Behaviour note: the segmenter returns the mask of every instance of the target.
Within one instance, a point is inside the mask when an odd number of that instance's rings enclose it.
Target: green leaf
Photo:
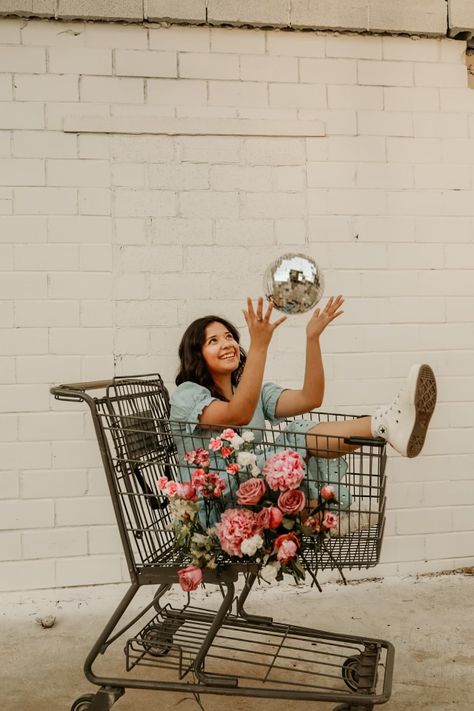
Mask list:
[[[295,519],[283,518],[282,524],[283,526],[286,530],[291,531],[294,527],[295,523]]]

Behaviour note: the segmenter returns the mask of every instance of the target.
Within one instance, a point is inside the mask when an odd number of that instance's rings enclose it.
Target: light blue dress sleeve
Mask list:
[[[186,381],[178,386],[171,396],[170,401],[170,420],[175,421],[193,423],[186,426],[186,431],[192,433],[196,428],[199,422],[199,416],[202,412],[204,408],[216,399],[207,388],[190,381]]]
[[[282,421],[285,418],[279,418],[275,416],[276,405],[279,398],[284,389],[280,386],[271,382],[265,382],[262,388],[260,396],[260,402],[266,420],[267,420],[272,424],[276,424]]]

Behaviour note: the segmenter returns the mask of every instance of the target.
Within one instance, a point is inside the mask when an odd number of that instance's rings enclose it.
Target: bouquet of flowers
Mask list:
[[[158,480],[158,488],[168,497],[177,546],[191,557],[191,565],[178,571],[179,581],[184,591],[195,590],[203,580],[203,568],[215,569],[223,554],[257,566],[259,577],[268,583],[282,579],[284,573],[292,574],[296,582],[304,579],[305,572],[300,559],[305,559],[302,548],[303,536],[313,538],[315,546],[320,545],[338,525],[338,517],[330,508],[337,504],[334,487],[329,483],[321,486],[317,500],[308,501],[302,486],[306,473],[305,463],[300,454],[289,449],[276,453],[265,461],[262,471],[258,466],[253,444],[255,435],[247,430],[240,435],[228,427],[217,437],[211,437],[208,449],[201,448],[185,453],[184,458],[190,468],[190,480],[180,483],[163,477]],[[222,459],[222,467],[215,467],[220,471],[211,471],[211,452]],[[228,476],[229,490],[227,481],[219,475],[225,471]],[[213,518],[218,520],[212,527],[206,524]]]

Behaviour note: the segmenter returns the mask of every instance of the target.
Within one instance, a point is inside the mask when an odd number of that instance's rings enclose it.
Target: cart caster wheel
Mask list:
[[[341,672],[342,673],[342,677],[347,686],[353,691],[358,691],[359,675],[359,669],[360,655],[354,655],[349,657],[344,661]],[[340,711],[345,711],[346,708],[349,709],[349,707],[341,707]]]
[[[173,638],[168,633],[163,631],[159,625],[153,625],[142,635],[142,642],[145,649],[150,655],[159,657],[167,655],[171,650],[173,642]]]
[[[71,707],[71,711],[89,711],[90,708],[95,697],[95,694],[89,693],[90,694],[85,694],[77,698],[74,702]]]

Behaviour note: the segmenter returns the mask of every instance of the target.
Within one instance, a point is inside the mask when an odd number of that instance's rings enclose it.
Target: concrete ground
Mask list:
[[[322,629],[390,640],[395,646],[396,653],[392,697],[382,708],[392,711],[450,711],[471,711],[474,707],[474,578],[470,569],[464,573],[353,583],[345,587],[334,583],[324,585],[322,594],[308,587],[298,588],[285,583],[271,588],[256,587],[249,600],[248,611],[263,614],[272,614],[277,620]],[[9,594],[1,596],[0,631],[0,682],[2,711],[68,711],[77,696],[96,690],[83,678],[82,665],[87,653],[125,590],[122,585]],[[337,703],[301,702],[207,695],[200,698],[205,711],[251,711],[259,709],[287,711],[288,707],[304,710],[331,711]],[[180,706],[185,711],[199,711],[198,702],[189,694],[129,690],[113,707],[119,711],[136,711],[144,709],[170,711]],[[193,605],[211,605],[218,600],[218,591],[193,593]],[[133,611],[137,611],[151,600],[151,588],[146,588],[133,603]],[[123,642],[119,642],[115,662],[121,666],[120,675],[126,677],[123,665]],[[56,624],[45,630],[35,619],[56,616]]]

